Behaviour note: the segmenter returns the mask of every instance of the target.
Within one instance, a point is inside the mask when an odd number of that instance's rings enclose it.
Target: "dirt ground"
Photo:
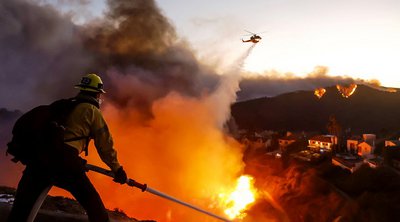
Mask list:
[[[86,216],[82,215],[76,215],[59,212],[53,212],[46,210],[40,210],[39,214],[38,214],[36,219],[35,222],[52,222],[56,221],[61,222],[86,222],[88,221]],[[7,203],[0,203],[0,222],[5,222],[11,208],[11,205]]]
[[[35,220],[35,222],[56,222],[54,221],[61,222],[88,222],[87,216],[85,215],[78,215],[61,212],[46,210],[40,210]],[[6,222],[9,212],[11,208],[11,205],[7,203],[0,203],[0,222]],[[116,219],[111,215],[110,214],[111,222],[139,222],[139,221],[132,219],[122,219],[120,218]],[[146,221],[141,221],[144,222]]]

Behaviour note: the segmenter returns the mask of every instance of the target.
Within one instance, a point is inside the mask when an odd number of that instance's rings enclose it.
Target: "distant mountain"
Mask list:
[[[232,115],[240,129],[261,130],[274,130],[278,131],[282,130],[299,131],[317,131],[326,132],[329,116],[334,115],[343,129],[350,128],[353,132],[376,133],[384,131],[400,131],[400,92],[387,92],[362,85],[358,85],[353,95],[348,98],[344,98],[337,90],[336,86],[326,88],[326,93],[319,99],[314,95],[314,91],[300,91],[283,94],[272,98],[263,98],[239,102],[232,105]]]

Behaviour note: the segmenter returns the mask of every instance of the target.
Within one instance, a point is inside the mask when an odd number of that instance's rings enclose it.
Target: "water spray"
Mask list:
[[[244,65],[244,63],[246,60],[251,54],[256,45],[255,43],[251,45],[244,53],[241,57],[239,57],[236,63],[240,70],[241,69],[242,69]]]
[[[169,200],[187,207],[220,220],[223,221],[227,222],[231,222],[232,221],[207,211],[193,205],[185,202],[161,192],[154,189],[150,187],[146,184],[143,184],[136,181],[128,178],[126,182],[128,186],[139,188],[143,192],[148,192],[155,195]],[[114,175],[115,176],[113,172],[97,166],[89,164],[87,164],[85,169],[92,171],[108,176],[114,178]]]

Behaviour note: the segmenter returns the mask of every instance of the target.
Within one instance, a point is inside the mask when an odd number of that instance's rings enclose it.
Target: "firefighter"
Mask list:
[[[35,203],[44,190],[53,185],[69,191],[82,206],[86,211],[90,222],[106,222],[110,220],[104,205],[98,193],[86,175],[85,167],[86,161],[79,156],[80,153],[87,152],[87,146],[90,139],[93,139],[97,151],[102,161],[109,166],[115,175],[114,181],[123,185],[127,180],[127,176],[123,168],[118,161],[117,157],[117,153],[113,146],[113,140],[99,107],[101,99],[101,95],[105,93],[103,89],[103,83],[100,77],[95,74],[88,74],[82,78],[80,83],[76,86],[80,91],[75,98],[83,100],[88,102],[79,103],[73,110],[67,119],[65,124],[64,143],[62,149],[55,149],[56,151],[48,153],[32,163],[27,165],[19,182],[13,206],[8,219],[9,222],[26,222]]]

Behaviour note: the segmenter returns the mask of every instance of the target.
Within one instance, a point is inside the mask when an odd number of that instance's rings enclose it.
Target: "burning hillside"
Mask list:
[[[396,89],[392,88],[381,87],[379,81],[375,80],[376,81],[368,81],[358,80],[358,84],[353,83],[347,86],[342,86],[344,85],[337,84],[336,87],[340,95],[345,98],[349,98],[351,96],[355,93],[358,86],[359,85],[363,85],[380,91],[392,93],[396,93],[397,91]],[[319,99],[326,93],[326,89],[324,88],[318,88],[314,90],[314,95],[318,97]]]
[[[317,88],[316,90],[315,88],[314,95],[317,96],[318,99],[322,98],[322,96],[326,93],[326,89],[322,88]]]
[[[396,109],[398,101],[399,92],[391,93],[384,91],[374,89],[363,85],[359,85],[356,92],[348,100],[339,94],[335,86],[326,87],[327,91],[321,99],[315,99],[314,90],[310,91],[301,91],[283,94],[272,98],[264,98],[235,103],[232,107],[232,114],[240,129],[286,131],[286,130],[297,131],[319,131],[324,132],[330,115],[335,115],[342,124],[342,128],[351,128],[353,132],[371,132],[378,133],[383,129],[389,129],[392,131],[399,131],[399,125],[395,123],[400,121],[400,118]],[[363,110],[369,110],[365,113]]]
[[[353,84],[347,85],[349,86],[336,85],[337,89],[341,95],[345,98],[349,98],[356,90],[357,88],[357,84],[351,83]]]

